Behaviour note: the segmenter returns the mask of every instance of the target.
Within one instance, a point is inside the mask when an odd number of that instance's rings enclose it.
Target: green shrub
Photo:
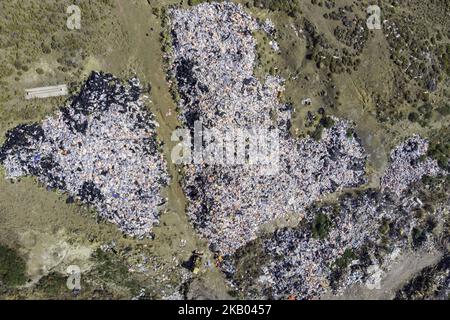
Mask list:
[[[328,129],[334,126],[335,125],[335,121],[331,118],[326,116],[321,119],[321,124],[323,127]]]
[[[436,160],[441,168],[447,170],[448,168],[448,162],[450,158],[450,134],[448,133],[442,132],[442,134],[430,141],[429,145],[428,152],[427,151],[428,156]]]
[[[36,285],[35,290],[41,291],[50,297],[57,297],[64,293],[68,292],[67,285],[66,287],[67,278],[59,273],[53,272],[43,277],[42,277]]]
[[[47,45],[43,43],[41,46],[42,50],[43,53],[46,54],[50,54],[51,52],[51,48]]]
[[[0,78],[4,78],[8,77],[12,75],[14,71],[11,67],[8,66],[5,61],[1,61],[3,62],[0,62]]]
[[[390,221],[388,219],[384,218],[383,217],[382,223],[379,229],[379,232],[383,235],[389,234],[388,233],[390,229]]]
[[[116,256],[110,253],[106,253],[99,249],[97,249],[94,253],[92,257],[96,263],[96,267],[92,271],[97,274],[98,277],[104,281],[130,289],[132,294],[138,294],[140,286],[138,282],[131,276],[133,275],[129,273],[128,268],[123,260]]]
[[[25,274],[26,264],[24,260],[18,255],[16,251],[12,249],[2,245],[0,245],[0,282],[8,286],[16,286],[24,284],[26,280]]]
[[[158,18],[159,18],[160,14],[160,11],[158,7],[154,7],[153,9],[152,7],[152,14]]]
[[[22,64],[19,60],[15,60],[13,64],[16,69],[18,70],[22,69]]]

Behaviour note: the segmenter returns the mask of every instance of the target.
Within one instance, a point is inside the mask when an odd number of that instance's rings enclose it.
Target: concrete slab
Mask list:
[[[41,87],[36,88],[26,89],[25,99],[42,98],[67,95],[68,94],[68,90],[67,85],[59,85],[55,86]]]

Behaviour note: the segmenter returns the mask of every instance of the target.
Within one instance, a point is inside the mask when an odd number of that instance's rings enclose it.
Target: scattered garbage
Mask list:
[[[67,95],[68,94],[68,90],[67,85],[63,84],[65,85],[50,86],[46,87],[42,87],[27,89],[24,91],[26,92],[25,97],[27,100],[35,98],[43,98],[59,96]]]
[[[321,141],[317,142],[311,139],[296,140],[289,135],[291,107],[278,101],[279,93],[284,90],[283,80],[269,75],[263,84],[254,76],[255,56],[255,40],[251,33],[260,26],[240,5],[228,2],[218,3],[204,3],[188,9],[173,9],[169,11],[173,41],[172,72],[177,81],[180,98],[181,121],[188,128],[193,130],[195,121],[201,120],[206,127],[224,131],[242,128],[277,128],[280,132],[279,172],[275,175],[262,175],[260,167],[253,168],[247,166],[191,164],[185,166],[182,185],[188,200],[187,212],[197,230],[208,240],[212,249],[224,255],[230,254],[256,237],[258,229],[264,224],[292,212],[302,213],[303,209],[325,194],[364,183],[366,155],[358,139],[348,139],[346,133],[351,123],[335,119],[333,128],[324,129]],[[271,114],[276,114],[277,121],[272,120]]]
[[[398,146],[391,152],[390,159],[390,165],[383,177],[381,181],[381,185],[383,189],[388,189],[395,194],[399,195],[407,189],[410,184],[419,180],[425,175],[435,176],[442,172],[436,160],[426,157],[428,146],[428,142],[416,135],[415,135]]]
[[[159,216],[158,206],[165,201],[160,192],[169,180],[165,162],[160,151],[155,131],[157,125],[152,114],[145,107],[140,98],[140,85],[137,79],[131,79],[126,85],[110,74],[93,72],[78,95],[66,106],[62,108],[51,117],[46,118],[42,123],[22,124],[8,131],[4,145],[0,148],[0,161],[6,169],[6,177],[12,179],[27,175],[35,176],[49,188],[67,192],[69,204],[76,199],[84,203],[92,205],[96,208],[100,216],[115,224],[126,234],[139,237],[149,236],[153,225],[158,222]]]

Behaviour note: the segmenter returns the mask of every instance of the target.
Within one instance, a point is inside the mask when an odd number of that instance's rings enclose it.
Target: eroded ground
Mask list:
[[[367,183],[351,190],[342,190],[321,200],[335,205],[344,192],[364,192],[369,188],[380,188],[380,180],[389,164],[390,151],[416,133],[431,142],[427,156],[446,166],[449,154],[449,42],[448,3],[435,1],[381,1],[383,17],[389,21],[382,30],[365,31],[367,1],[248,1],[242,0],[243,10],[263,21],[268,18],[273,22],[276,32],[270,35],[260,30],[255,30],[258,58],[254,72],[262,82],[268,74],[278,75],[285,79],[285,91],[279,98],[293,106],[291,134],[295,137],[320,139],[323,131],[321,120],[326,115],[355,122],[355,131],[368,155],[366,166]],[[191,224],[186,213],[186,199],[182,190],[180,168],[168,161],[171,182],[163,194],[169,199],[159,225],[153,228],[155,239],[136,240],[125,236],[113,225],[98,219],[93,208],[66,203],[67,196],[59,192],[48,191],[33,178],[29,177],[14,181],[6,180],[3,168],[0,177],[0,242],[5,261],[2,272],[12,264],[20,266],[11,277],[1,278],[0,295],[4,298],[99,298],[178,298],[219,298],[265,296],[260,287],[250,292],[235,291],[216,264],[216,258]],[[0,58],[0,142],[3,144],[6,131],[22,123],[39,122],[63,105],[64,97],[42,100],[23,100],[24,88],[67,83],[72,93],[77,92],[92,70],[108,72],[124,80],[136,75],[148,92],[147,106],[158,122],[157,135],[163,144],[163,154],[168,160],[174,143],[170,139],[172,131],[179,125],[177,87],[167,80],[171,42],[166,11],[172,4],[186,8],[203,1],[80,1],[82,25],[80,30],[69,30],[65,27],[67,16],[65,10],[71,1],[47,1],[25,2],[5,1],[0,4]],[[413,207],[415,214],[427,217],[439,211],[440,229],[432,230],[440,244],[428,250],[413,248],[400,256],[381,277],[380,287],[371,290],[365,285],[348,288],[340,298],[393,298],[400,289],[427,267],[437,264],[448,251],[448,182],[442,179],[420,185],[412,191],[425,204]],[[302,228],[303,212],[293,212],[261,227],[259,237],[237,256],[235,280],[243,276],[248,283],[261,274],[257,267],[267,264],[261,242],[283,226]],[[66,267],[77,264],[81,268],[82,290],[75,296],[66,286]],[[193,249],[205,252],[199,273],[194,274],[180,265],[188,260]],[[295,292],[279,291],[276,298],[302,297]],[[416,287],[402,290],[410,297],[421,297],[410,292]],[[279,45],[279,52],[273,49],[273,40]],[[421,229],[413,232],[421,240]],[[390,233],[382,229],[380,238]],[[404,40],[395,41],[399,32]],[[411,235],[405,242],[415,242]]]

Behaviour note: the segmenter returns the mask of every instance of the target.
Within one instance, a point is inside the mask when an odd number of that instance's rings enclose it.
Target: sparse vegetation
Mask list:
[[[40,280],[36,285],[34,289],[35,291],[40,292],[45,296],[50,298],[53,297],[62,297],[63,293],[67,295],[70,292],[66,285],[67,277],[64,276],[56,272],[53,272],[40,279]]]
[[[427,155],[437,161],[442,169],[449,170],[450,148],[449,120],[450,110],[448,84],[450,73],[450,50],[448,30],[448,1],[409,1],[407,6],[401,1],[379,1],[383,11],[383,19],[396,24],[397,32],[383,24],[382,38],[387,34],[388,45],[379,41],[377,31],[369,32],[365,26],[365,3],[357,2],[347,6],[333,0],[237,0],[261,21],[269,17],[274,23],[280,52],[275,52],[269,44],[272,38],[260,30],[253,32],[258,46],[256,74],[263,84],[268,73],[286,79],[286,91],[280,96],[280,100],[292,102],[296,115],[291,122],[298,136],[321,140],[323,132],[335,125],[331,115],[355,121],[357,130],[347,129],[346,136],[350,139],[362,137],[370,161],[368,178],[380,174],[384,164],[375,160],[386,158],[396,138],[418,133],[431,141]],[[68,30],[65,26],[67,15],[65,9],[72,1],[43,0],[39,1],[1,1],[0,6],[0,134],[19,122],[37,121],[51,113],[64,100],[50,99],[42,103],[23,101],[23,86],[54,81],[70,83],[82,79],[85,70],[102,67],[109,72],[140,72],[153,85],[150,108],[157,110],[160,135],[169,142],[171,132],[178,124],[175,104],[180,100],[175,78],[161,73],[160,62],[169,59],[172,48],[171,35],[165,10],[171,5],[187,8],[210,0],[144,1],[147,10],[143,10],[140,1],[78,1],[82,11],[82,30]],[[47,198],[34,182],[22,182],[15,184],[5,182],[0,186],[27,191],[14,198],[7,193],[1,198],[0,212],[8,211],[8,218],[24,219],[26,209],[33,207],[37,221],[33,228],[39,229],[43,223],[69,229],[85,242],[85,231],[95,233],[93,243],[120,238],[112,229],[101,229],[92,221],[73,224],[77,212],[73,204],[70,210],[57,202],[57,196]],[[438,225],[443,228],[442,238],[448,238],[450,221],[435,221],[431,218],[450,195],[450,177],[443,175],[425,176],[417,184],[424,184],[417,197],[424,205],[413,212],[418,222],[414,228],[404,229],[399,221],[383,219],[375,231],[380,241],[380,251],[387,250],[400,237],[417,249]],[[143,284],[129,269],[128,254],[98,251],[92,257],[93,267],[83,279],[83,290],[93,285],[86,297],[113,298],[118,288],[126,299],[138,293]],[[31,289],[18,288],[26,282],[25,261],[18,251],[0,245],[0,288],[21,293],[21,297],[74,298],[66,286],[66,277],[56,271],[45,276]],[[173,198],[183,199],[182,192],[174,187],[169,192],[169,206],[178,224],[163,223],[160,233],[153,242],[145,242],[154,256],[165,255],[153,268],[172,266],[174,257],[180,252],[178,235],[197,245],[195,233],[188,229],[182,201],[179,209]],[[251,287],[251,280],[262,275],[261,266],[269,262],[259,238],[239,252],[236,279],[250,293],[258,291]],[[406,286],[398,297],[416,298],[436,297],[438,277],[434,266],[425,269]],[[338,259],[329,261],[327,267],[333,270],[331,281],[332,289],[354,258],[359,260],[358,267],[365,263],[360,250],[348,248]],[[326,240],[337,216],[320,213],[315,216],[312,223],[304,225],[315,239]],[[243,290],[230,290],[228,294],[240,298],[244,297]],[[438,272],[441,276],[448,268],[448,256]],[[0,231],[6,234],[12,226],[4,224]],[[163,273],[150,271],[150,277],[156,278]],[[311,97],[311,104],[301,104],[302,99]],[[111,11],[118,2],[121,10]],[[127,245],[135,240],[122,239]],[[64,213],[63,219],[53,212]],[[174,181],[180,179],[174,170]],[[145,12],[138,19],[138,10]],[[418,161],[427,161],[423,155]]]
[[[447,170],[449,169],[450,149],[450,131],[448,128],[444,128],[436,133],[432,139],[431,138],[430,144],[428,150],[428,156],[436,160],[441,168]]]

